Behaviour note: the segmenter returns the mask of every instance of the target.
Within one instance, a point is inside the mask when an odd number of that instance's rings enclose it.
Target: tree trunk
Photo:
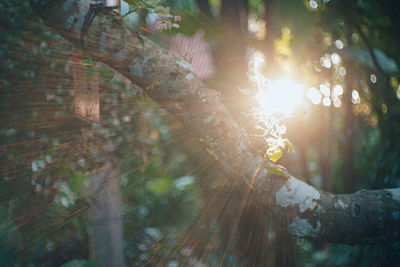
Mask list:
[[[197,3],[200,11],[205,15],[210,18],[214,17],[213,16],[212,11],[211,13],[211,8],[208,0],[197,0]]]
[[[249,88],[247,73],[246,51],[247,45],[247,0],[222,0],[220,12],[223,26],[223,32],[216,48],[213,52],[213,61],[216,67],[216,72],[211,79],[207,80],[207,84],[213,88],[218,88],[222,93],[222,98],[228,108],[236,118],[240,118],[240,114],[244,109],[243,95],[240,93],[239,88]]]
[[[266,30],[265,47],[264,52],[266,59],[266,64],[267,68],[268,76],[272,76],[271,77],[280,72],[279,68],[275,60],[275,40],[279,35],[278,30],[274,22],[273,18],[273,9],[272,0],[264,0],[264,6],[265,10],[264,17]]]
[[[348,60],[344,61],[347,72],[345,79],[344,101],[343,101],[345,113],[344,116],[344,121],[342,129],[343,142],[342,143],[342,167],[341,165],[343,192],[348,193],[355,191],[355,186],[357,182],[354,173],[354,141],[355,143],[354,134],[354,119],[352,97],[352,91],[355,85],[354,76],[348,75],[354,71],[354,63]],[[348,36],[348,48],[352,47],[351,33],[349,31]]]
[[[89,176],[90,194],[91,204],[89,210],[89,217],[91,230],[90,243],[90,249],[92,260],[101,267],[116,266],[124,266],[123,239],[122,204],[122,199],[120,191],[119,174],[118,170],[110,162],[106,162],[102,166],[100,170],[94,173]]]

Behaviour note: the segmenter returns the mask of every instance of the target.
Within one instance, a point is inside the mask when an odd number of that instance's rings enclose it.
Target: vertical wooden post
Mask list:
[[[124,266],[123,239],[122,204],[122,199],[120,191],[119,172],[111,162],[105,162],[100,170],[94,173],[89,176],[89,181],[91,204],[89,211],[89,220],[91,228],[91,256],[93,261],[97,263],[100,267],[119,266]]]
[[[88,67],[84,66],[81,62],[86,58],[78,52],[74,52],[73,61],[73,78],[74,98],[75,114],[81,117],[81,118],[99,123],[100,121],[99,91],[99,76],[97,72],[93,71],[93,75],[88,75]]]

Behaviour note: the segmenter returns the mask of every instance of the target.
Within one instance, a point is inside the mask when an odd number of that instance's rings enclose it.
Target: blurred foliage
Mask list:
[[[125,239],[127,261],[135,265],[143,264],[151,256],[168,253],[157,248],[164,246],[174,248],[178,243],[169,237],[179,230],[176,221],[184,215],[186,224],[196,219],[201,201],[197,195],[196,182],[185,154],[178,149],[178,143],[171,138],[172,131],[163,119],[167,116],[167,112],[153,103],[137,88],[120,75],[114,75],[114,71],[103,65],[89,69],[88,75],[99,72],[101,79],[101,125],[86,122],[73,115],[72,61],[73,49],[59,37],[47,30],[33,13],[26,0],[9,3],[1,3],[2,14],[1,19],[1,89],[2,93],[1,108],[2,119],[0,132],[1,146],[1,177],[0,186],[1,224],[1,238],[0,257],[1,265],[24,265],[57,266],[93,266],[89,262],[72,259],[89,258],[88,235],[89,227],[87,214],[91,199],[87,194],[88,176],[99,168],[91,153],[110,142],[117,146],[115,154],[121,174],[120,178],[124,201]],[[80,62],[86,65],[93,65],[92,60]]]

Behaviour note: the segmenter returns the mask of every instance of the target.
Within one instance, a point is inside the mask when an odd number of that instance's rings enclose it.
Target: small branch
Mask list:
[[[380,73],[387,78],[389,78],[389,76],[382,68],[375,54],[375,52],[369,40],[365,34],[361,29],[360,25],[353,23],[355,24],[353,24],[355,28],[360,35],[364,42],[367,47],[367,48],[375,66]]]
[[[389,94],[388,94],[391,90],[390,79],[390,75],[385,72],[379,62],[377,58],[374,50],[369,40],[358,24],[354,23],[353,25],[363,40],[367,48],[375,66],[380,73],[385,77],[385,88],[381,87],[381,91],[383,98],[384,101],[388,109],[388,116],[393,119],[398,120],[400,119],[400,114],[393,111],[393,107],[391,99]]]

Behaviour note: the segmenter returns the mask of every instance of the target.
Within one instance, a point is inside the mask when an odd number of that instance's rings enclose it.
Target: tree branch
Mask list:
[[[47,25],[73,44],[121,73],[145,90],[157,102],[180,120],[189,134],[195,136],[207,151],[220,162],[225,171],[227,179],[241,180],[261,201],[264,209],[289,226],[289,230],[293,235],[318,241],[351,244],[368,244],[389,242],[400,239],[400,189],[369,191],[363,191],[346,195],[336,195],[317,190],[292,176],[285,171],[283,177],[268,171],[263,167],[279,168],[266,160],[262,155],[257,154],[255,149],[246,133],[236,124],[220,100],[217,92],[208,88],[194,74],[189,63],[179,58],[169,54],[147,39],[125,27],[119,18],[108,14],[98,14],[83,40],[79,39],[84,18],[89,8],[89,0],[54,0],[43,5],[41,0],[32,0],[32,5]]]

